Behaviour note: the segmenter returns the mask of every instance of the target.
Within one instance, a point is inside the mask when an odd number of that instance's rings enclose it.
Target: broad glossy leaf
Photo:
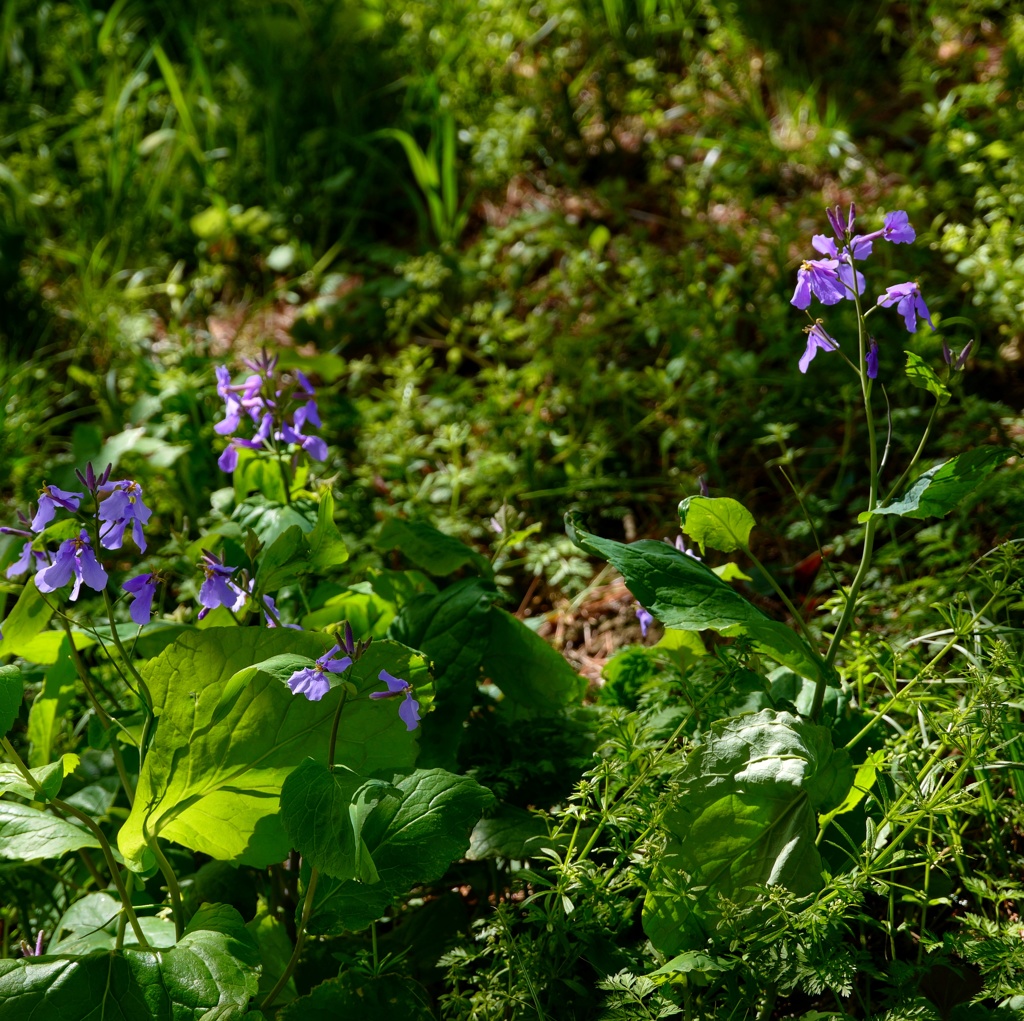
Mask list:
[[[480,820],[474,827],[466,857],[472,860],[481,860],[498,857],[509,859],[523,859],[537,856],[543,848],[557,847],[565,844],[566,838],[552,838],[545,817],[513,805],[501,804],[497,811]]]
[[[693,752],[679,780],[681,790],[663,820],[669,840],[652,878],[644,909],[644,928],[653,944],[666,955],[701,947],[716,916],[716,895],[741,903],[751,899],[755,885],[780,885],[800,896],[821,888],[821,861],[816,845],[816,813],[842,803],[854,775],[847,753],[833,747],[830,731],[789,713],[766,710],[715,724],[703,745]],[[680,897],[680,885],[701,894]]]
[[[377,550],[386,551],[397,548],[415,565],[435,576],[450,575],[463,566],[471,566],[486,578],[493,575],[489,562],[483,556],[454,537],[444,534],[425,522],[408,521],[396,518],[387,518],[375,544]]]
[[[936,397],[940,406],[945,405],[951,399],[951,393],[947,386],[940,380],[936,374],[920,356],[910,350],[906,350],[907,359],[906,366],[906,374],[910,382],[917,388],[926,390]]]
[[[583,530],[575,519],[567,517],[567,533],[580,548],[611,563],[623,576],[631,592],[650,613],[668,627],[694,631],[713,630],[727,637],[748,635],[758,650],[799,673],[814,680],[826,673],[829,683],[836,683],[820,657],[789,627],[768,617],[720,579],[702,563],[663,542],[647,540],[626,544],[598,537]]]
[[[685,498],[679,505],[680,528],[699,545],[702,555],[706,554],[706,546],[725,553],[748,549],[750,533],[757,522],[744,506],[732,498],[715,498],[699,496]]]
[[[25,861],[61,857],[68,852],[84,848],[97,848],[101,845],[92,833],[48,812],[15,802],[0,801],[0,858],[16,861]]]
[[[484,671],[508,698],[539,713],[550,713],[581,700],[586,690],[586,682],[550,644],[509,613],[493,606],[490,611],[490,638],[484,658]]]
[[[308,755],[325,762],[333,714],[341,691],[336,686],[318,703],[293,694],[274,671],[282,663],[274,657],[289,655],[304,657],[308,665],[327,650],[331,638],[287,629],[224,628],[189,632],[141,669],[154,701],[157,728],[139,778],[135,804],[117,839],[130,868],[143,870],[147,835],[164,837],[222,860],[261,866],[283,860],[291,846],[278,818],[280,789],[297,762]],[[366,774],[412,768],[416,755],[416,732],[408,733],[390,702],[378,703],[364,697],[381,686],[376,676],[383,665],[416,686],[425,686],[421,701],[429,702],[429,678],[422,658],[392,642],[376,643],[345,677],[357,687],[357,697],[348,701],[342,718],[337,747],[337,761]],[[237,673],[260,663],[270,663],[223,702],[224,687]]]
[[[363,827],[363,838],[373,858],[380,880],[374,885],[320,878],[308,930],[317,935],[361,930],[382,915],[391,902],[415,884],[433,882],[442,876],[452,861],[464,855],[469,845],[469,834],[484,808],[493,802],[493,795],[470,778],[435,769],[419,770],[395,783],[402,799],[385,799],[376,807]]]
[[[332,771],[324,764],[307,757],[286,779],[281,793],[281,819],[293,847],[312,865],[328,876],[341,880],[356,879],[364,883],[376,883],[378,878],[372,857],[363,840],[363,827],[378,803],[385,798],[401,798],[398,790],[388,783],[363,776],[341,767]]]
[[[97,951],[79,956],[27,958],[0,961],[0,1018],[58,1018],[62,1021],[182,1021],[200,1017],[214,1007],[245,1008],[257,988],[258,948],[237,913],[223,905],[207,905],[198,912],[179,944],[165,950],[126,949],[119,951]]]
[[[413,648],[422,650],[431,661],[435,682],[434,710],[421,740],[421,766],[454,766],[465,720],[476,698],[481,665],[489,644],[491,607],[498,594],[494,588],[479,579],[469,578],[455,583],[434,596],[422,596],[409,603],[392,623],[390,633],[393,638]]]
[[[13,664],[0,666],[0,736],[5,736],[13,725],[19,714],[23,698],[24,685],[20,668]]]
[[[968,494],[972,491],[999,465],[1006,461],[1012,452],[1004,448],[985,446],[960,454],[922,474],[913,484],[903,498],[873,511],[860,513],[858,520],[863,522],[873,515],[893,515],[917,519],[945,516]]]

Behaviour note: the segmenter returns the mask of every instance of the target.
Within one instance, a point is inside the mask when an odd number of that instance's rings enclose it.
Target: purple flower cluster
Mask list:
[[[39,534],[52,523],[60,510],[77,515],[87,524],[79,509],[87,493],[78,491],[67,491],[46,483],[41,489],[36,510],[32,518],[19,514],[23,528],[0,528],[1,532],[25,537],[20,556],[7,568],[6,576],[11,579],[32,571],[39,592],[51,593],[74,581],[69,599],[76,601],[83,585],[101,593],[108,583],[108,575],[98,560],[93,537],[84,526],[77,536],[63,541],[55,552],[33,548]],[[97,476],[90,462],[85,473],[75,472],[85,489],[98,502],[94,520],[99,524],[98,538],[100,547],[113,550],[122,548],[125,531],[131,528],[131,536],[141,552],[146,550],[143,528],[150,520],[152,511],[144,504],[142,486],[130,479],[110,481],[111,466]],[[142,606],[152,605],[152,592],[146,603],[145,596],[137,611],[133,603],[132,618],[140,623]]]
[[[856,234],[856,209],[851,203],[845,223],[839,206],[825,210],[834,236],[814,235],[811,246],[825,258],[804,261],[798,270],[796,287],[791,302],[796,308],[807,309],[813,297],[825,305],[833,305],[845,299],[853,300],[865,291],[865,280],[854,263],[871,255],[876,239],[896,244],[912,243],[917,237],[905,211],[897,210],[885,215],[882,228],[867,234]],[[916,332],[918,317],[934,327],[917,281],[889,286],[875,303],[881,307],[895,306],[903,316],[908,331]],[[800,373],[806,373],[817,352],[838,350],[839,345],[823,328],[822,321],[818,319],[804,331],[807,335],[805,349],[799,361]],[[878,344],[872,337],[865,358],[868,378],[875,379],[878,373]]]
[[[230,371],[222,365],[216,368],[218,394],[225,402],[225,417],[213,427],[219,435],[232,437],[217,462],[222,471],[231,472],[237,467],[239,449],[276,449],[277,443],[292,446],[306,452],[313,460],[324,461],[328,454],[325,440],[309,431],[322,427],[313,387],[305,374],[296,369],[293,373],[277,374],[277,357],[270,357],[265,350],[259,359],[243,361],[252,373],[240,384],[232,383]],[[251,437],[235,435],[244,423],[249,423],[253,428]]]

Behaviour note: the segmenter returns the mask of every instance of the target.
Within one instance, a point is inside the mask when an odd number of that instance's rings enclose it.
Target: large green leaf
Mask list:
[[[69,852],[83,848],[99,848],[100,844],[97,838],[90,832],[49,813],[23,804],[0,800],[0,858],[16,861],[29,861],[37,859],[58,858]]]
[[[550,713],[581,700],[586,690],[586,682],[551,645],[516,618],[502,609],[494,607],[489,612],[490,638],[484,658],[484,671],[509,699],[540,713]]]
[[[143,869],[147,837],[164,837],[223,860],[263,866],[283,859],[291,847],[277,815],[283,781],[305,755],[325,762],[332,720],[341,692],[336,686],[318,703],[292,693],[282,681],[290,665],[275,657],[300,656],[308,666],[329,647],[331,638],[287,629],[218,628],[187,633],[141,669],[154,701],[157,729],[139,778],[135,804],[118,837],[119,846],[130,868]],[[337,761],[364,774],[410,769],[416,758],[416,732],[409,734],[390,703],[369,701],[368,692],[382,688],[376,674],[384,667],[424,690],[416,693],[423,703],[429,702],[429,678],[422,658],[392,642],[379,642],[343,677],[355,685],[356,694],[344,708],[337,745]],[[243,685],[236,676],[245,671]]]
[[[24,690],[24,685],[20,668],[15,665],[0,666],[0,736],[6,735],[13,725],[20,712]]]
[[[611,563],[622,575],[631,592],[650,613],[668,627],[694,631],[713,630],[725,636],[747,635],[758,650],[806,677],[816,680],[823,675],[833,684],[832,675],[818,655],[789,627],[768,617],[715,575],[708,567],[665,543],[647,540],[626,544],[598,537],[585,531],[574,518],[567,517],[567,533],[580,548]]]
[[[913,484],[902,499],[859,515],[859,521],[863,522],[873,515],[894,515],[916,519],[944,516],[956,506],[962,498],[975,489],[991,471],[1007,460],[1013,452],[1000,447],[984,446],[956,456],[922,474]]]
[[[431,662],[435,680],[434,710],[422,740],[421,765],[454,767],[465,720],[476,698],[481,666],[490,640],[491,606],[498,594],[493,587],[479,579],[467,577],[436,594],[418,597],[405,606],[393,622],[390,631],[392,637],[408,646],[422,650]]]
[[[455,775],[439,769],[419,770],[395,783],[400,797],[383,799],[362,826],[362,836],[376,866],[379,881],[373,885],[320,877],[308,930],[315,934],[332,934],[363,929],[382,915],[392,900],[416,884],[433,882],[442,876],[452,861],[464,855],[469,845],[469,834],[484,808],[493,802],[493,796],[469,777]]]
[[[325,489],[321,495],[316,524],[310,531],[308,525],[290,524],[264,549],[259,559],[257,582],[260,593],[273,593],[283,585],[299,577],[312,573],[321,575],[348,560],[348,550],[333,520],[334,501],[330,491]]]
[[[21,656],[29,642],[45,628],[51,617],[53,611],[31,580],[24,587],[13,609],[3,623],[2,631],[3,637],[0,641],[0,655],[11,656]]]
[[[181,941],[167,950],[126,949],[118,951],[98,951],[79,956],[27,958],[0,961],[0,1021],[21,1021],[28,1018],[52,1018],[67,1021],[193,1021],[215,1007],[231,1008],[240,1013],[257,990],[258,948],[235,910],[224,905],[206,905],[196,914]]]
[[[415,565],[435,576],[450,575],[463,566],[471,566],[479,573],[488,578],[493,572],[486,558],[457,539],[441,532],[425,522],[408,521],[396,518],[387,518],[375,543],[377,550],[386,551],[397,548]]]
[[[703,745],[692,754],[680,778],[680,791],[662,822],[669,835],[666,848],[654,872],[644,907],[644,928],[655,947],[665,955],[702,946],[716,916],[718,895],[740,903],[751,900],[756,885],[780,885],[798,895],[814,892],[821,885],[821,860],[816,845],[816,813],[840,804],[851,786],[853,772],[847,753],[834,749],[830,731],[789,713],[766,710],[715,724]]]
[[[693,496],[685,499],[679,504],[680,528],[699,544],[702,555],[706,553],[706,547],[723,552],[731,552],[748,549],[750,532],[755,525],[755,519],[743,505],[731,498],[713,498],[701,496]]]
[[[310,864],[326,875],[341,880],[356,879],[364,883],[378,882],[378,876],[373,860],[363,838],[363,829],[374,808],[385,798],[401,798],[398,790],[386,782],[365,777],[338,766],[333,772],[324,764],[307,757],[289,776],[283,786],[281,797],[281,820],[292,844]]]

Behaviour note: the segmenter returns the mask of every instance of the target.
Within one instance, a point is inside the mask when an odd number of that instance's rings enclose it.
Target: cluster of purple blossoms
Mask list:
[[[13,579],[31,571],[37,588],[44,593],[53,592],[74,581],[70,596],[71,601],[77,600],[83,585],[102,593],[108,582],[108,575],[98,560],[90,533],[83,527],[76,536],[62,542],[55,553],[32,548],[36,538],[55,518],[59,509],[77,515],[86,492],[66,491],[47,484],[42,487],[35,513],[31,519],[19,513],[23,528],[0,528],[3,533],[22,536],[26,539],[19,556],[7,569],[6,576]],[[142,486],[130,479],[110,481],[111,465],[98,477],[90,462],[85,473],[75,472],[85,489],[99,502],[96,517],[100,526],[98,536],[100,546],[113,551],[122,547],[126,530],[131,529],[131,535],[139,550],[145,552],[146,544],[143,529],[150,519],[152,511],[144,504]],[[138,622],[141,615],[132,605],[132,618]]]
[[[232,472],[237,467],[239,449],[261,450],[282,444],[298,447],[316,461],[326,460],[328,451],[325,440],[309,431],[322,426],[315,398],[315,391],[306,375],[298,370],[281,376],[277,372],[277,356],[270,357],[265,350],[259,359],[243,361],[252,372],[241,384],[233,384],[229,370],[222,365],[216,368],[218,394],[225,402],[225,417],[213,427],[217,433],[231,438],[228,446],[219,457],[218,464],[223,471]],[[254,426],[253,436],[247,437],[234,435],[245,421]]]
[[[905,211],[897,210],[885,215],[882,228],[867,234],[855,234],[856,207],[851,204],[844,224],[840,207],[825,210],[835,236],[814,235],[811,245],[825,258],[804,261],[798,270],[796,287],[790,303],[800,309],[807,309],[813,296],[824,305],[833,305],[845,299],[853,300],[865,291],[864,276],[856,269],[854,263],[871,255],[874,242],[879,239],[896,244],[911,243],[917,237]],[[912,281],[891,286],[877,298],[876,305],[882,307],[895,306],[903,316],[908,332],[916,332],[918,317],[934,326],[917,282]],[[818,318],[810,327],[806,327],[807,342],[799,363],[800,373],[806,373],[817,352],[838,350],[838,342],[826,332]],[[875,379],[878,373],[878,344],[871,338],[865,358],[868,378]]]

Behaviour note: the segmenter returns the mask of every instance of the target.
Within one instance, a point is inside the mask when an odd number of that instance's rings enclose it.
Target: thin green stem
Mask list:
[[[813,647],[814,639],[803,617],[773,576],[754,554],[746,547],[744,551],[754,565],[768,582],[777,595],[781,599],[794,620],[798,625],[808,643]]]
[[[103,595],[106,612],[112,639],[125,666],[132,675],[138,686],[139,696],[148,715],[152,713],[152,700],[148,687],[136,668],[130,656],[125,649],[119,637],[113,611],[113,604],[108,591],[104,588]]]
[[[913,456],[903,472],[881,502],[880,506],[886,506],[898,492],[912,469],[919,459],[923,451],[941,404],[936,400],[918,446]]]
[[[335,767],[335,763],[336,745],[341,715],[347,701],[349,693],[347,683],[343,682],[341,698],[333,719],[328,751],[328,768],[333,774]]]
[[[315,891],[318,881],[319,873],[317,867],[312,867],[303,904],[302,914],[293,951],[285,968],[278,980],[260,1005],[260,1010],[267,1011],[284,988],[291,977],[297,965],[304,944],[307,924],[312,911]]]
[[[184,933],[184,921],[181,890],[174,872],[160,846],[158,836],[147,836],[147,845],[153,853],[161,873],[167,885],[171,903],[172,914],[176,932],[176,940],[180,940]]]

